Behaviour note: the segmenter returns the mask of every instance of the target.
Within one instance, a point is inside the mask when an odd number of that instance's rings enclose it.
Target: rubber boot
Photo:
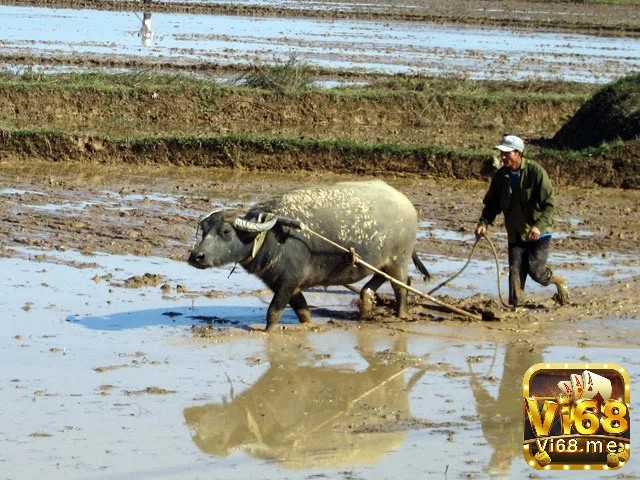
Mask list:
[[[550,279],[549,283],[555,284],[557,289],[557,302],[561,305],[567,305],[570,301],[569,290],[566,278],[562,276],[557,275],[553,275]]]
[[[509,298],[509,304],[513,307],[520,307],[525,304],[525,300],[524,291],[521,289],[518,281],[515,282],[515,285],[510,285]]]
[[[520,270],[514,269],[509,273],[509,303],[512,307],[516,307],[523,306],[525,302],[524,285],[526,281],[526,274]]]

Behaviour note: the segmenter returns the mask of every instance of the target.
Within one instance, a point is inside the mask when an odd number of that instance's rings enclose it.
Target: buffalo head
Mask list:
[[[233,221],[226,221],[224,211],[216,210],[200,218],[197,229],[202,231],[202,237],[199,243],[192,249],[188,260],[190,265],[201,269],[219,266],[235,262],[241,262],[251,257],[253,243],[257,235],[270,229],[274,226],[277,220],[275,216],[266,221],[263,213],[259,215],[257,219],[247,218],[237,218]]]

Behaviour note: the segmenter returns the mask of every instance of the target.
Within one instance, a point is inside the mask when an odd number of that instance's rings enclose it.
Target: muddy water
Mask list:
[[[302,330],[289,310],[284,313],[281,330],[266,336],[260,332],[271,295],[254,277],[227,268],[200,273],[178,260],[190,246],[181,223],[214,206],[242,207],[269,191],[282,190],[280,178],[235,175],[197,186],[210,192],[203,201],[184,189],[203,173],[190,171],[191,179],[162,182],[151,174],[136,180],[145,186],[127,194],[135,180],[95,169],[98,185],[48,165],[45,180],[4,171],[0,191],[3,215],[0,257],[0,353],[3,420],[0,426],[0,467],[4,478],[102,479],[149,478],[290,479],[331,478],[523,478],[535,474],[522,459],[521,377],[530,365],[540,362],[616,362],[628,368],[633,382],[640,373],[637,344],[638,257],[631,213],[619,216],[639,202],[633,192],[573,193],[583,210],[571,209],[571,189],[563,190],[558,240],[569,239],[551,258],[569,274],[576,304],[559,309],[549,301],[550,291],[531,284],[527,290],[540,306],[499,322],[470,322],[437,313],[435,318],[417,309],[412,321],[357,322],[355,296],[344,289],[315,290],[307,294],[316,326]],[[638,42],[566,35],[541,36],[494,30],[437,27],[421,30],[403,23],[305,21],[268,19],[215,17],[153,14],[154,40],[145,46],[138,35],[141,20],[133,14],[1,7],[4,52],[34,55],[107,55],[183,61],[271,58],[296,53],[315,64],[437,71],[445,55],[456,70],[474,76],[490,71],[493,78],[517,73],[602,81],[638,67]],[[458,270],[465,259],[451,252],[468,249],[469,234],[452,227],[473,217],[459,206],[465,202],[477,208],[483,185],[473,188],[474,203],[459,185],[438,184],[431,197],[417,197],[425,186],[397,180],[422,206],[421,254],[439,281]],[[478,294],[496,300],[493,262],[484,256],[438,294],[460,299]],[[174,231],[153,256],[138,254],[162,231]],[[621,475],[640,476],[636,448]],[[387,31],[384,49],[373,49],[372,39]],[[605,204],[618,210],[605,210],[605,218],[589,217]],[[545,472],[544,478],[570,478],[564,472]],[[637,411],[638,400],[632,383],[632,412]],[[581,243],[594,250],[582,252],[568,243]],[[451,245],[431,250],[435,241]],[[614,476],[592,472],[593,479]],[[503,58],[518,60],[500,67]],[[431,287],[417,281],[421,291]]]
[[[205,62],[224,65],[282,62],[294,57],[303,62],[320,67],[375,72],[465,76],[471,78],[512,79],[541,79],[604,83],[640,69],[640,40],[628,38],[610,38],[587,35],[515,31],[507,29],[428,24],[417,22],[277,18],[153,13],[145,25],[141,14],[92,10],[53,9],[0,6],[0,19],[3,35],[0,54],[73,59],[105,58],[191,65]],[[143,26],[154,34],[143,33]]]
[[[596,319],[578,324],[551,325],[553,342],[523,335],[505,337],[500,330],[518,330],[513,324],[452,322],[369,324],[353,320],[354,295],[338,287],[309,293],[316,324],[310,331],[300,329],[290,311],[283,318],[284,329],[267,335],[253,330],[262,326],[270,295],[254,277],[224,269],[201,272],[168,258],[93,254],[22,247],[8,250],[0,261],[0,306],[2,310],[0,361],[4,368],[0,392],[3,402],[1,466],[5,478],[230,478],[490,478],[522,478],[532,472],[521,457],[521,385],[525,368],[537,362],[610,361],[627,366],[633,379],[640,374],[636,348],[619,348],[620,337],[637,338],[638,326],[627,318]],[[481,278],[471,274],[451,285],[447,293],[483,289]],[[567,331],[577,329],[583,332],[608,332],[598,343],[577,345]],[[583,259],[587,265],[574,276],[590,283],[587,273],[600,262]],[[637,277],[638,271],[621,260],[620,273]],[[631,461],[623,473],[640,475],[639,463]],[[489,271],[491,262],[478,261],[476,268]],[[452,261],[441,268],[454,271],[459,265]],[[632,409],[638,408],[636,396],[632,395]],[[566,478],[562,471],[548,477]]]

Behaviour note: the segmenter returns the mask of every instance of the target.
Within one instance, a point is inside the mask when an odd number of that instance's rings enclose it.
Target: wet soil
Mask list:
[[[239,213],[253,203],[273,194],[302,185],[314,185],[353,177],[316,172],[304,175],[257,174],[220,170],[139,166],[118,167],[101,165],[33,163],[27,166],[5,162],[0,165],[0,206],[3,212],[1,228],[3,256],[20,255],[13,249],[21,245],[56,251],[75,250],[85,253],[100,252],[122,255],[155,256],[185,261],[194,238],[198,217],[217,205],[226,205]],[[553,251],[562,257],[583,259],[552,265],[557,272],[567,276],[571,285],[572,271],[582,271],[592,258],[615,264],[599,278],[573,289],[571,305],[559,307],[553,300],[553,287],[532,294],[529,307],[515,313],[501,306],[498,295],[482,295],[466,292],[455,298],[433,296],[448,304],[463,308],[497,322],[485,322],[487,327],[473,330],[476,336],[491,338],[516,339],[533,332],[542,340],[549,323],[571,325],[577,321],[613,317],[635,317],[638,313],[637,301],[640,285],[636,276],[618,275],[617,271],[638,268],[640,228],[637,222],[640,199],[640,191],[599,188],[586,189],[566,186],[558,189],[558,236],[553,243]],[[459,259],[461,265],[471,252],[473,231],[487,183],[483,181],[453,181],[387,176],[383,178],[403,191],[417,207],[420,220],[429,226],[417,246],[420,255]],[[432,309],[434,303],[415,297],[406,322],[397,323],[393,318],[391,307],[384,297],[371,320],[393,330],[401,330],[413,322],[435,322],[439,331],[455,330],[459,322],[468,323],[469,318]],[[180,286],[170,286],[171,280],[150,271],[113,285],[128,288],[148,286],[180,291]],[[499,220],[491,231],[503,266],[506,255],[502,228]],[[431,284],[415,283],[420,290],[426,291],[446,279],[438,271],[438,265],[429,265],[436,277]],[[493,258],[490,248],[476,248],[475,257],[485,261]],[[439,237],[439,231],[454,232],[465,240],[455,241]],[[215,296],[215,292],[182,292],[187,298],[195,294]],[[495,273],[487,273],[487,282],[496,282]],[[350,328],[354,325],[352,315],[345,324]],[[346,319],[337,316],[334,325]],[[43,254],[41,262],[51,261]],[[204,274],[194,269],[193,275]],[[198,334],[206,336],[206,328]]]

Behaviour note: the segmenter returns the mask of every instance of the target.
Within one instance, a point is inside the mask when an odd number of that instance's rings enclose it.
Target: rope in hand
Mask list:
[[[504,301],[501,288],[500,275],[500,269],[497,251],[494,245],[489,236],[485,234],[481,237],[487,240],[494,256],[495,264],[496,265],[497,281],[498,293],[500,301],[503,307],[511,309],[513,307]]]
[[[467,267],[473,257],[473,255],[478,244],[481,239],[485,239],[487,241],[494,256],[496,268],[498,293],[500,301],[503,307],[510,308],[512,307],[504,301],[501,288],[500,275],[500,267],[496,248],[488,235],[485,234],[476,239],[472,249],[464,266],[457,272],[434,288],[427,292],[430,295],[444,286],[461,274]]]

